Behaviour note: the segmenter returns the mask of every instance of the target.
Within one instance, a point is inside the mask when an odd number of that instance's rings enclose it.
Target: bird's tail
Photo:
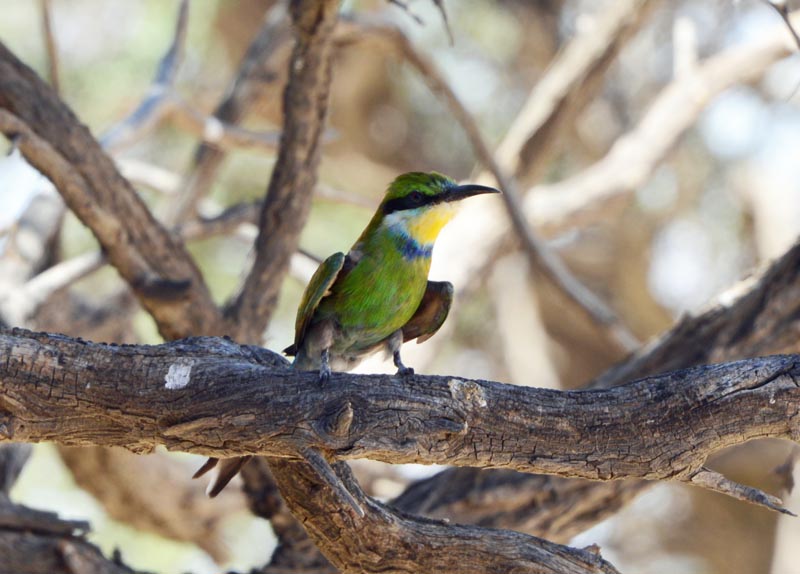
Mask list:
[[[211,457],[196,471],[192,478],[194,479],[204,475],[210,470],[217,467],[217,472],[207,487],[206,494],[212,498],[217,496],[241,469],[252,457],[252,454],[247,456],[222,459]]]

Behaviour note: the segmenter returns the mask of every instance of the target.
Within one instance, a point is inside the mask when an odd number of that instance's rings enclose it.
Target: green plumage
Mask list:
[[[383,349],[391,353],[400,375],[414,372],[402,364],[399,350],[402,343],[410,340],[425,341],[440,328],[447,316],[454,295],[451,283],[427,281],[432,248],[439,231],[452,216],[450,203],[481,193],[498,193],[496,189],[475,185],[458,185],[451,179],[436,173],[410,173],[399,176],[390,186],[376,213],[348,254],[336,253],[327,258],[315,272],[304,293],[298,309],[294,344],[284,351],[295,357],[294,367],[301,370],[319,369],[320,380],[328,379],[332,367],[337,370],[352,368],[366,355]],[[210,497],[220,492],[250,457],[230,459],[209,459],[194,476],[198,477],[218,465],[220,471],[209,486]]]
[[[402,372],[410,372],[400,361],[399,348],[402,342],[413,339],[425,340],[438,330],[446,318],[452,299],[453,285],[428,281],[433,242],[438,231],[451,216],[448,202],[472,195],[497,191],[483,186],[458,186],[453,180],[439,174],[410,173],[399,177],[391,184],[375,215],[347,255],[337,252],[322,263],[309,282],[298,309],[294,344],[284,351],[296,357],[294,366],[301,370],[319,369],[324,379],[329,372],[329,364],[335,371],[353,368],[364,356],[383,349],[394,355],[395,363]]]

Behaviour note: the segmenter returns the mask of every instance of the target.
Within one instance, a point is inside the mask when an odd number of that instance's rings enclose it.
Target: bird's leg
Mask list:
[[[410,367],[405,366],[402,362],[399,350],[393,352],[393,360],[394,364],[398,369],[397,375],[398,374],[402,376],[411,375],[415,374],[414,373],[414,369]]]
[[[330,378],[332,372],[329,363],[329,349],[325,348],[321,353],[321,357],[319,373],[319,378],[320,384],[325,384]]]
[[[402,376],[413,375],[414,373],[414,369],[404,365],[401,358],[400,351],[403,341],[403,335],[402,330],[397,330],[391,335],[387,341],[388,348],[392,355],[394,364],[398,369],[397,374]]]

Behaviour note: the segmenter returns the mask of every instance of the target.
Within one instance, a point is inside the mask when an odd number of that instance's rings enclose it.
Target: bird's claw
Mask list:
[[[414,369],[410,367],[403,366],[398,368],[397,374],[402,377],[409,376],[413,375],[415,373]]]
[[[319,372],[319,381],[320,385],[326,385],[329,381],[331,376],[331,372],[330,368],[322,367]]]

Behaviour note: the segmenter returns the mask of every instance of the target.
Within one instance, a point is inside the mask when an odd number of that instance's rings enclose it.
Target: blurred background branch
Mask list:
[[[617,316],[634,341],[657,339],[602,376],[632,345],[613,341],[520,253],[504,212],[480,203],[466,207],[436,249],[433,273],[460,289],[446,331],[407,354],[418,371],[523,382],[534,368],[550,386],[610,385],[659,370],[797,349],[796,238],[800,230],[797,155],[800,120],[795,91],[800,72],[785,17],[798,8],[794,2],[678,2],[553,0],[449,3],[446,28],[437,3],[415,2],[410,7],[423,26],[383,0],[348,4],[336,30],[330,126],[309,217],[263,338],[276,349],[290,340],[295,306],[314,259],[347,247],[374,207],[386,183],[401,170],[435,169],[463,179],[475,178],[490,157],[525,192],[519,210],[536,239]],[[164,229],[148,224],[150,247],[140,251],[138,299],[109,267],[96,269],[98,248],[124,268],[119,255],[96,243],[18,153],[0,159],[1,319],[97,340],[156,342],[159,328],[139,305],[141,300],[177,333],[205,334],[220,315],[202,311],[236,296],[256,237],[266,181],[276,162],[274,141],[284,115],[281,98],[293,45],[285,3],[264,0],[194,3],[188,20],[179,2],[102,3],[101,1],[18,3],[4,13],[0,39],[45,78],[94,133],[107,133],[151,98],[158,113],[127,145],[113,149],[114,161]],[[518,529],[565,543],[594,544],[623,572],[785,573],[795,547],[786,523],[767,513],[693,489],[659,486],[645,490],[641,483],[603,483],[460,469],[414,484],[424,471],[359,462],[353,469],[371,494],[396,501],[399,508],[459,522]],[[144,508],[138,515],[116,517],[161,537],[150,540],[115,524],[67,478],[55,488],[47,480],[61,469],[58,454],[38,447],[11,496],[91,519],[96,531],[89,535],[108,554],[118,545],[137,568],[167,571],[219,572],[208,555],[240,571],[265,563],[271,550],[265,525],[242,514],[240,498],[208,519],[207,530],[191,524],[192,516],[146,495],[157,486],[176,500],[199,495],[201,487],[170,481],[124,481],[138,460],[106,466],[106,485],[75,468],[75,479],[111,510],[122,493]],[[781,496],[791,476],[771,469],[792,466],[787,446],[763,441],[724,452],[708,464],[725,475]],[[119,193],[121,205],[95,201],[129,230],[141,213],[104,163],[89,153],[80,177]],[[285,508],[272,518],[286,557],[304,557],[293,572],[316,571],[318,558]],[[153,67],[167,59],[174,68],[159,99],[154,93]],[[175,477],[200,463],[153,454]],[[154,247],[180,235],[193,262],[175,249],[162,258]],[[52,142],[35,118],[17,110],[16,115],[40,138]],[[169,302],[193,276],[190,305]],[[169,546],[179,536],[205,537],[205,553],[192,544]],[[738,282],[754,265],[781,257],[750,280]],[[195,263],[177,273],[166,261]],[[77,157],[63,147],[58,153],[73,163]]]

